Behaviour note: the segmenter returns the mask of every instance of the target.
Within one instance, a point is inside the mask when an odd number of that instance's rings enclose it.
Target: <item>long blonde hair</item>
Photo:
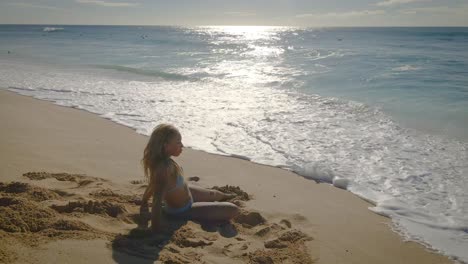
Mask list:
[[[180,172],[180,167],[175,163],[165,151],[164,145],[176,136],[181,135],[177,128],[172,125],[168,124],[161,124],[156,126],[152,133],[148,142],[144,150],[143,157],[141,161],[143,166],[145,175],[147,180],[151,181],[151,178],[154,174],[158,166],[162,165],[163,162],[170,161],[175,165],[175,170]]]

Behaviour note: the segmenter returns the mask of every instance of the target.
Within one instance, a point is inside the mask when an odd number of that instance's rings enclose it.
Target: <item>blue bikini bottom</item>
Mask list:
[[[180,208],[173,208],[167,205],[167,203],[164,207],[164,210],[167,214],[174,215],[180,214],[185,212],[191,209],[193,203],[193,199],[191,196],[190,199],[187,203],[187,204]]]

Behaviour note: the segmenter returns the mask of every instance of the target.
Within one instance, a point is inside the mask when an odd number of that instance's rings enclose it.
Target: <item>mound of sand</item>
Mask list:
[[[106,200],[102,201],[95,201],[91,200],[86,202],[84,201],[71,201],[65,205],[53,205],[50,207],[60,213],[73,213],[73,212],[94,214],[105,215],[112,217],[117,217],[127,212],[127,211],[123,205],[114,203],[110,201]]]
[[[11,233],[39,233],[44,232],[44,234],[52,232],[57,233],[56,231],[94,231],[92,227],[88,225],[78,221],[61,217],[58,213],[51,209],[43,206],[36,202],[19,197],[0,197],[0,230]]]
[[[166,234],[153,235],[143,230],[134,229],[127,235],[121,235],[113,241],[113,249],[122,252],[154,261],[158,260],[164,263],[205,263],[208,259],[216,263],[231,262],[256,263],[314,263],[305,242],[313,239],[298,229],[291,229],[292,223],[287,219],[282,219],[277,223],[270,223],[258,212],[242,210],[239,216],[233,220],[233,225],[224,223],[213,228],[207,228],[204,224],[191,221],[174,224],[170,227]],[[230,226],[235,229],[234,236],[228,235],[223,230]]]
[[[69,238],[77,239],[108,238],[114,251],[153,261],[157,260],[163,263],[185,263],[230,262],[234,261],[252,263],[312,263],[305,242],[312,239],[299,230],[291,229],[291,221],[283,219],[278,223],[269,223],[261,213],[245,209],[230,223],[211,224],[168,218],[168,228],[163,233],[153,234],[147,229],[136,228],[141,194],[132,194],[132,183],[117,188],[101,179],[83,175],[63,173],[31,172],[23,175],[33,181],[54,178],[60,181],[67,181],[77,183],[77,187],[67,188],[67,191],[42,188],[26,183],[15,182],[11,183],[0,183],[0,237],[2,241],[19,242],[23,245],[33,247],[53,240]],[[212,187],[223,192],[236,194],[230,201],[248,201],[252,197],[237,186]],[[0,248],[0,262],[12,262],[16,257],[15,252],[4,243]],[[114,225],[113,231],[102,231],[102,222]],[[130,231],[117,228],[127,226],[134,223],[135,228]],[[100,181],[105,184],[89,184]]]
[[[0,183],[0,194],[11,195],[15,195],[16,197],[20,196],[34,201],[40,201],[60,199],[61,193],[56,191],[51,190],[30,185],[26,183],[20,182],[13,182],[8,184]]]
[[[23,246],[36,247],[50,241],[62,239],[93,239],[97,238],[108,237],[106,233],[98,230],[85,223],[73,218],[65,217],[56,211],[48,207],[44,202],[54,200],[61,199],[60,192],[43,188],[20,182],[4,183],[0,183],[0,236],[2,243],[0,243],[0,263],[11,263],[18,257],[14,250],[14,245],[18,243]]]
[[[128,195],[120,194],[115,192],[110,189],[104,189],[96,191],[95,191],[89,194],[92,196],[96,198],[105,199],[109,201],[122,203],[126,203],[138,205],[141,205],[141,196],[135,195]]]
[[[57,219],[56,213],[48,208],[40,208],[37,203],[19,197],[0,197],[0,229],[9,232],[38,232],[50,227]]]

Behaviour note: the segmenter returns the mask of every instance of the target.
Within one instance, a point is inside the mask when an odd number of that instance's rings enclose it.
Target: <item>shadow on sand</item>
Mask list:
[[[130,263],[135,264],[149,264],[160,259],[160,252],[169,244],[177,244],[174,238],[174,234],[186,225],[188,221],[192,221],[200,225],[203,230],[207,232],[218,232],[222,237],[230,238],[234,237],[238,234],[236,228],[229,222],[219,222],[215,223],[209,222],[202,222],[191,220],[175,218],[165,215],[166,223],[169,225],[167,229],[160,233],[154,233],[146,226],[141,226],[133,229],[127,234],[121,234],[115,237],[111,242],[113,259],[118,263],[123,264]],[[134,220],[137,224],[139,221],[139,217],[135,215]]]

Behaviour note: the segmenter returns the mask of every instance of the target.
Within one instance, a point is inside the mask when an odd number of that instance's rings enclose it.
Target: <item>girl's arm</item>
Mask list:
[[[157,181],[158,184],[155,187],[155,192],[153,198],[152,208],[151,223],[151,228],[153,232],[157,232],[161,230],[162,199],[163,199],[168,177],[168,170],[166,166],[161,166],[161,168],[156,171]]]
[[[141,228],[147,228],[150,219],[149,217],[149,213],[148,202],[152,195],[153,195],[156,188],[155,181],[154,177],[151,177],[148,185],[146,188],[142,198],[142,202],[140,208],[140,219],[138,225]]]
[[[153,194],[156,188],[156,183],[154,177],[151,177],[148,185],[146,188],[142,198],[142,205],[144,206],[148,206],[148,202],[151,197]]]

